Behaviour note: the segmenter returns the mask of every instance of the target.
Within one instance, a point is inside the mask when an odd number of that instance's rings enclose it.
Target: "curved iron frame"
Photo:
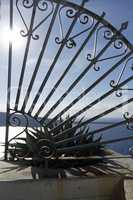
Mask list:
[[[42,127],[44,124],[48,127],[57,120],[73,106],[111,73],[123,63],[124,65],[117,80],[112,80],[110,83],[111,89],[101,96],[77,112],[73,114],[70,118],[65,120],[49,131],[49,134],[56,130],[64,124],[80,115],[94,106],[99,102],[103,100],[110,95],[115,92],[117,96],[121,97],[124,85],[133,80],[133,76],[130,76],[122,82],[121,81],[122,76],[128,64],[133,58],[132,56],[133,52],[133,46],[125,37],[122,32],[127,29],[128,22],[122,23],[120,29],[118,30],[111,24],[104,19],[105,13],[99,16],[84,7],[86,0],[82,1],[81,5],[74,4],[66,0],[60,0],[23,1],[23,6],[26,8],[33,8],[32,12],[30,25],[29,29],[18,5],[21,0],[16,0],[16,7],[27,32],[21,30],[21,35],[27,38],[27,42],[19,82],[15,104],[14,108],[11,108],[10,102],[11,98],[11,90],[12,64],[12,58],[13,54],[12,49],[12,42],[9,43],[8,75],[7,113],[6,129],[5,148],[5,159],[7,159],[7,155],[9,142],[22,133],[18,134],[9,141],[9,126],[11,125],[10,120],[14,113],[20,113],[26,118],[26,123],[24,131],[28,128],[28,117],[35,119]],[[89,64],[80,74],[65,92],[43,117],[40,122],[38,118],[40,114],[64,78],[69,71],[80,54],[88,42],[95,33],[94,51],[92,56],[89,52],[87,58]],[[55,20],[58,15],[60,25],[61,35],[55,38],[55,42],[60,46],[58,51],[39,89],[36,93],[36,95],[27,113],[25,111],[31,91],[43,57]],[[88,31],[89,32],[86,38],[76,53],[63,73],[57,81],[48,95],[34,116],[32,116],[33,109],[37,103],[42,92],[50,76],[61,53],[64,47],[73,48],[76,46],[76,38]],[[121,59],[117,62],[97,80],[85,90],[67,106],[52,119],[47,122],[49,116],[80,81],[85,76],[89,70],[93,67],[95,71],[99,71],[101,69],[96,64],[106,60],[116,59],[114,58],[119,58]],[[51,21],[39,56],[28,87],[21,109],[18,109],[26,66],[30,44],[32,40],[38,40],[40,36],[34,33],[49,17],[51,17]],[[70,131],[80,128],[124,106],[133,101],[133,97],[123,102],[103,112],[96,116],[86,120],[81,123],[54,136],[56,140],[55,146],[56,148],[69,141],[74,141],[76,137],[80,138],[83,135],[70,138],[68,138],[61,141],[59,140]],[[128,128],[133,128],[129,125],[132,123],[132,116],[129,116],[129,112],[124,115],[124,120],[99,129],[95,131],[91,131],[90,134],[97,134],[126,123]],[[56,150],[58,153],[73,152],[78,150],[82,151],[93,146],[99,145],[99,142],[94,144],[90,144],[59,148]],[[66,34],[63,31],[63,26],[61,17],[61,13],[63,8],[68,8],[65,15],[72,20],[72,22]],[[48,7],[50,3],[51,9],[46,17],[34,27],[34,22],[37,8],[41,11],[46,11]],[[86,25],[89,21],[91,17],[91,24],[82,31],[72,36],[70,36],[77,20]],[[101,30],[104,30],[104,38],[108,43],[102,48],[100,52],[97,52],[97,47],[98,37]],[[108,57],[102,58],[102,56],[112,44],[114,49],[118,50],[124,48],[123,52]],[[10,29],[13,30],[13,0],[10,0]],[[105,144],[129,139],[133,139],[133,136],[124,138],[120,138],[116,140],[102,141],[101,144]],[[15,116],[13,122],[18,125],[20,119]],[[131,87],[127,90],[133,90]]]

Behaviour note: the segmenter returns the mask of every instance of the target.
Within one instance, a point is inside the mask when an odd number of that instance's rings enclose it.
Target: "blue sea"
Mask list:
[[[133,130],[128,130],[126,126],[127,125],[123,125],[112,129],[110,129],[104,132],[99,133],[98,135],[97,133],[97,136],[102,135],[103,140],[110,140],[115,139],[122,138],[130,136],[133,136]],[[118,142],[116,143],[112,143],[107,145],[105,145],[109,148],[113,150],[122,154],[129,154],[129,149],[133,147],[133,140],[127,140],[125,141]],[[97,128],[101,128],[101,126],[107,126],[110,124],[101,124],[103,125],[97,124],[93,124],[93,128],[95,126],[97,130]]]

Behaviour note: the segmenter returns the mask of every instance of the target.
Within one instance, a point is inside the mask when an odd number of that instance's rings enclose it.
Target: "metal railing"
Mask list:
[[[19,68],[19,72],[14,71],[14,64],[13,60],[17,55],[12,41],[9,42],[8,69],[7,104],[6,139],[5,140],[5,159],[7,159],[8,150],[11,142],[22,134],[27,133],[31,127],[29,129],[29,124],[31,120],[35,121],[39,124],[40,130],[37,130],[34,126],[32,131],[38,134],[41,131],[47,135],[45,145],[49,150],[51,158],[56,152],[63,155],[69,152],[73,153],[79,151],[85,151],[93,146],[97,146],[110,143],[133,139],[133,135],[128,137],[115,139],[86,144],[81,144],[74,142],[84,137],[83,131],[77,132],[69,137],[69,133],[90,125],[90,123],[96,122],[104,117],[107,117],[113,113],[117,115],[117,110],[121,109],[133,102],[131,83],[133,79],[133,75],[130,73],[132,69],[133,51],[133,46],[122,33],[128,28],[128,22],[124,22],[117,30],[110,22],[106,21],[104,12],[99,16],[84,7],[86,1],[82,1],[81,5],[74,4],[66,0],[46,0],[42,1],[38,0],[31,0],[27,1],[17,0],[10,0],[10,30],[13,30],[17,20],[21,23],[22,29],[20,33],[24,41],[24,46],[21,54],[21,48],[20,51],[22,60],[15,64]],[[127,111],[125,113],[119,112],[120,121],[114,123],[107,126],[88,131],[88,135],[102,134],[108,130],[123,125],[127,125],[128,129],[132,129],[132,114]],[[18,132],[11,138],[9,137],[10,133],[10,126],[20,126],[22,117],[25,122],[25,126],[22,131]],[[60,131],[59,130],[68,123],[75,119],[79,119],[83,116],[87,116],[85,119],[71,127],[66,128]],[[12,88],[17,75],[17,83],[14,84],[16,88],[12,104]],[[33,59],[32,67],[29,67],[29,60]],[[108,105],[113,104],[109,107],[104,107],[105,99]],[[94,98],[90,98],[94,90]],[[49,132],[45,133],[45,126]],[[69,114],[69,118],[64,117]],[[29,78],[26,79],[27,73]],[[64,120],[60,120],[62,117]]]

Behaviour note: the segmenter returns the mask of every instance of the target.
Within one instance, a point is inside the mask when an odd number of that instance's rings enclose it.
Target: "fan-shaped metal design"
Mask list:
[[[118,29],[112,26],[109,22],[105,20],[105,12],[100,16],[84,8],[85,0],[83,0],[80,6],[65,0],[10,0],[10,28],[11,30],[16,26],[20,27],[20,36],[23,43],[21,49],[16,49],[14,42],[9,44],[8,73],[7,115],[6,132],[6,142],[5,157],[7,160],[7,153],[16,140],[16,149],[14,149],[16,155],[24,157],[29,157],[33,152],[41,158],[52,158],[74,156],[76,155],[81,156],[88,155],[91,148],[95,151],[99,151],[102,145],[129,139],[133,139],[133,135],[122,138],[106,140],[99,137],[114,128],[123,125],[132,130],[132,113],[127,112],[127,106],[133,102],[132,88],[133,72],[133,67],[132,63],[133,59],[133,45],[124,37],[123,32],[128,28],[128,22],[122,23]],[[22,141],[21,146],[25,147],[25,142],[31,143],[31,148],[22,148],[21,155],[17,153],[17,146],[20,151],[20,140]],[[109,125],[108,120],[105,126],[101,122],[106,119],[117,119]],[[95,122],[100,123],[99,127],[95,126]],[[13,130],[13,135],[9,132]]]

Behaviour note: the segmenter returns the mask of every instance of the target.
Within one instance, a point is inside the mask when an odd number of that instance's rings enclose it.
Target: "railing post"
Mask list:
[[[7,90],[7,101],[6,116],[6,128],[5,143],[5,152],[4,159],[7,160],[8,149],[8,145],[9,129],[9,122],[10,106],[10,100],[11,92],[10,94],[11,90],[11,80],[12,64],[12,41],[9,41],[9,45],[8,60],[8,75]],[[13,0],[10,0],[10,9],[9,13],[10,11],[10,16],[9,16],[10,18],[9,23],[10,31],[12,31],[13,27]]]

